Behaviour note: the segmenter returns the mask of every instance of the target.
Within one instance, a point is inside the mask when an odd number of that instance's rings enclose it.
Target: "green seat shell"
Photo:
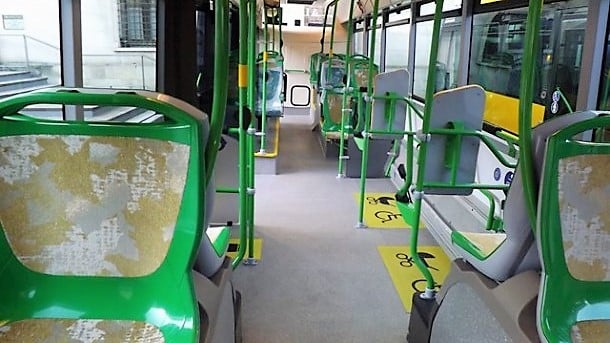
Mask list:
[[[60,167],[67,175],[54,176],[56,180],[68,180],[73,185],[79,182],[88,183],[87,177],[78,165],[62,166],[59,162],[73,163],[80,160],[70,157],[72,151],[53,157],[56,164],[43,160],[48,144],[60,142],[85,141],[91,150],[82,157],[99,156],[99,150],[112,153],[113,147],[94,151],[93,144],[126,144],[137,151],[146,151],[142,156],[117,155],[110,159],[104,155],[97,159],[113,161],[94,166],[101,168],[98,176],[105,176],[104,164],[110,165],[116,161],[130,163],[146,163],[145,154],[163,155],[164,164],[170,168],[176,156],[183,158],[185,169],[182,182],[166,179],[174,189],[180,189],[181,197],[177,199],[175,218],[164,218],[175,221],[173,232],[167,243],[166,254],[159,260],[159,264],[142,271],[127,273],[105,266],[96,272],[77,271],[40,268],[25,262],[24,256],[17,256],[14,248],[18,247],[8,233],[21,229],[14,222],[13,211],[4,211],[8,218],[1,218],[0,251],[0,339],[11,334],[11,326],[15,327],[26,321],[38,324],[45,321],[66,322],[84,326],[101,321],[116,323],[137,323],[141,326],[158,328],[165,342],[196,342],[199,338],[199,312],[191,275],[191,268],[203,233],[204,183],[204,148],[208,129],[204,114],[186,103],[159,93],[147,92],[62,89],[49,89],[5,99],[0,103],[0,136],[6,143],[21,139],[45,147],[36,153],[32,153],[32,160],[45,161],[39,169]],[[144,108],[165,115],[164,123],[143,125],[127,123],[65,122],[32,119],[18,114],[24,106],[43,103],[51,104],[129,106]],[[131,181],[142,186],[138,196],[141,201],[148,195],[140,177],[134,175]],[[159,146],[174,146],[178,150],[177,156],[153,149]],[[49,241],[60,241],[55,245],[54,252],[68,238],[60,236],[50,236]],[[0,201],[5,207],[14,194],[0,192]],[[5,145],[0,163],[7,165],[6,155],[12,150]],[[136,243],[141,239],[146,239],[146,234],[132,234],[129,238]],[[50,203],[60,207],[66,205],[59,199]],[[80,234],[69,238],[75,241],[87,235]],[[4,177],[5,189],[11,189],[8,180]],[[148,165],[144,164],[138,170],[151,170]],[[104,186],[95,190],[104,196]],[[135,265],[129,259],[123,257],[121,261]],[[27,208],[29,204],[23,204],[14,208]],[[116,190],[124,190],[123,186],[116,186]],[[141,249],[156,248],[144,245]],[[169,205],[159,202],[161,208]],[[40,232],[44,236],[53,232]],[[73,261],[75,265],[83,261]]]
[[[579,141],[574,136],[597,128],[610,127],[610,117],[606,116],[577,123],[555,133],[548,141],[538,207],[537,240],[543,268],[538,302],[537,325],[542,342],[606,342],[610,335],[610,221],[610,174],[607,169],[610,164],[610,144]]]

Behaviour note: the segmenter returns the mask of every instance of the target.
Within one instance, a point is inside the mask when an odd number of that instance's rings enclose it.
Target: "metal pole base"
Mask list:
[[[432,289],[426,288],[424,292],[420,294],[420,298],[429,300],[437,298],[436,297],[436,291]]]
[[[266,154],[266,150],[264,149],[260,149],[259,152],[259,154]]]
[[[343,173],[338,173],[340,174],[337,174],[336,178],[339,179],[345,178],[347,176]]]
[[[368,228],[368,226],[362,222],[360,222],[356,224],[355,227],[357,229],[364,229]]]
[[[258,260],[257,260],[253,258],[248,258],[244,260],[243,264],[245,265],[252,266],[256,266],[258,264]]]

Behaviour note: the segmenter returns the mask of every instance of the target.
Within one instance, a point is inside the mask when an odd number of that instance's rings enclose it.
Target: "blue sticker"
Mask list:
[[[507,185],[511,184],[514,174],[512,171],[510,171],[505,175],[504,182]]]
[[[494,172],[493,176],[494,174],[494,179],[495,181],[499,181],[501,177],[501,172],[500,168],[496,167],[498,168],[495,168]]]

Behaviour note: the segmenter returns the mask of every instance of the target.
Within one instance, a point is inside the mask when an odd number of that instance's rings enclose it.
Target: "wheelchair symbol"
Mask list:
[[[403,216],[401,214],[397,214],[390,211],[380,210],[382,211],[379,211],[375,212],[375,217],[381,220],[382,223],[385,223],[391,221],[395,219],[399,219],[397,218]]]

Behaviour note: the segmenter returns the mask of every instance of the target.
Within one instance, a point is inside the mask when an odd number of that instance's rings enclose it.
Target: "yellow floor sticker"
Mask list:
[[[364,209],[364,223],[370,228],[393,229],[405,229],[410,227],[404,220],[399,210],[396,205],[395,195],[392,193],[380,193],[366,192],[364,200],[365,204]],[[359,193],[354,193],[354,198],[356,202],[357,206],[359,206]],[[420,223],[420,229],[422,226]]]
[[[227,255],[231,257],[231,258],[235,258],[237,254],[239,247],[239,238],[230,238],[229,245]],[[262,257],[262,245],[263,243],[261,238],[254,238],[254,259],[261,261]],[[246,246],[246,253],[245,251],[244,259],[248,258],[248,250]]]
[[[420,292],[425,290],[426,282],[424,278],[410,256],[408,246],[378,246],[378,250],[394,284],[396,290],[402,302],[406,312],[411,312],[412,301],[412,297],[415,292]],[[450,260],[440,246],[420,246],[418,249],[418,254],[422,260],[429,268],[439,288],[442,285],[449,271],[450,265]]]

